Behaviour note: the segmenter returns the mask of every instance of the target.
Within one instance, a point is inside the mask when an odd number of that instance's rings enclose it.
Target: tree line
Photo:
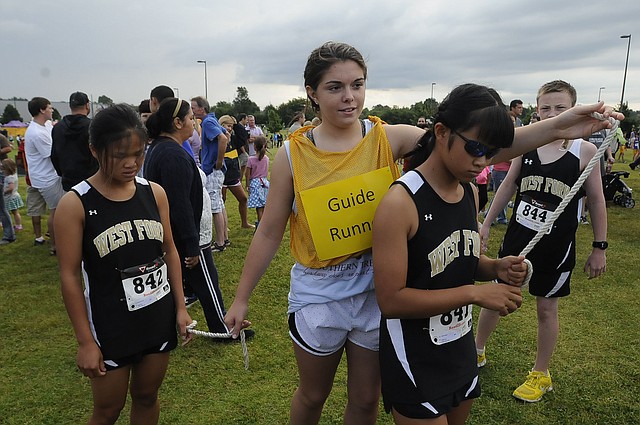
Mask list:
[[[218,117],[225,115],[236,116],[241,113],[254,115],[258,124],[264,126],[271,134],[288,129],[294,116],[298,113],[304,111],[308,120],[313,119],[316,115],[305,97],[294,98],[277,106],[269,104],[262,110],[250,97],[247,88],[241,86],[237,88],[235,99],[231,101],[220,101],[211,107]],[[406,124],[415,125],[419,117],[432,118],[437,110],[439,104],[434,98],[428,98],[423,101],[415,103],[408,107],[376,105],[371,108],[365,108],[362,113],[362,118],[372,115],[380,117],[384,121],[390,124]],[[624,134],[628,135],[632,128],[640,128],[640,112],[629,109],[626,102],[619,110],[627,118],[620,124]],[[6,123],[12,120],[24,121],[17,110],[12,104],[7,104],[0,119],[0,123]],[[524,106],[522,120],[523,124],[528,124],[535,109],[535,105]],[[106,95],[98,96],[98,103],[107,106],[115,102]],[[54,109],[54,119],[60,119],[60,113]],[[137,109],[137,105],[132,105],[133,109]]]

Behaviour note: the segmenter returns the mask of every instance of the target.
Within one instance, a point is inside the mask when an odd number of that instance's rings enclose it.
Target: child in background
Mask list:
[[[14,222],[14,228],[17,232],[23,229],[19,209],[23,207],[24,203],[18,191],[18,184],[17,165],[12,159],[9,158],[2,160],[2,170],[5,176],[3,190],[4,201],[7,210],[13,214]]]
[[[242,228],[253,228],[254,226],[248,223],[247,217],[248,213],[247,200],[247,196],[242,185],[242,175],[239,160],[238,148],[241,141],[235,133],[234,127],[237,122],[234,117],[227,115],[223,115],[217,121],[227,130],[230,140],[226,149],[224,160],[227,169],[222,188],[222,196],[223,202],[226,202],[226,194],[227,190],[231,191],[238,202],[238,209],[241,220],[241,224]],[[225,238],[225,247],[230,244],[229,240]],[[226,216],[226,207],[224,213]]]
[[[630,134],[630,145],[633,150],[633,161],[634,159],[634,162],[638,155],[639,151],[639,138],[637,133],[635,127],[632,127],[632,130]]]
[[[249,193],[248,208],[255,208],[257,215],[256,227],[258,226],[262,216],[266,202],[269,186],[269,182],[267,178],[269,169],[269,159],[266,155],[266,138],[262,136],[258,136],[254,141],[256,155],[249,157],[245,171],[246,179],[248,182],[247,189]]]
[[[616,137],[618,144],[618,160],[625,164],[624,155],[627,145],[628,142],[624,135],[621,128],[618,128],[616,132]],[[610,163],[607,164],[610,165]]]
[[[480,215],[485,213],[484,209],[488,201],[488,196],[487,185],[490,178],[491,170],[490,166],[486,166],[482,171],[476,178],[476,184],[478,188],[479,204],[478,210]]]

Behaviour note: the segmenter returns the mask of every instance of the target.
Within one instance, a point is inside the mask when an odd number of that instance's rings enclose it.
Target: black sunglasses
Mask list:
[[[474,140],[469,139],[456,131],[452,129],[452,132],[462,139],[465,143],[464,147],[467,153],[475,157],[482,157],[484,156],[488,159],[492,158],[499,152],[501,148],[493,148]]]

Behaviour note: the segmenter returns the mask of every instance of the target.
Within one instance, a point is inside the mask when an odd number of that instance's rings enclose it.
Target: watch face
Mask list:
[[[608,248],[608,242],[606,241],[598,242],[594,241],[591,245],[595,248],[603,249],[603,250]]]

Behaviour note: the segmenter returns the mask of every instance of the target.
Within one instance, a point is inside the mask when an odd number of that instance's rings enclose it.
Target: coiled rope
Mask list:
[[[532,239],[522,251],[520,255],[525,256],[530,253],[539,240],[546,234],[553,225],[555,221],[563,211],[581,187],[593,169],[599,162],[607,148],[608,148],[615,137],[620,122],[612,118],[607,119],[612,124],[612,128],[608,130],[605,139],[585,168],[566,196],[561,202],[551,215],[549,219],[538,231]],[[526,286],[529,282],[533,273],[533,265],[528,259],[524,259],[528,266],[526,276],[522,287]],[[606,120],[603,115],[596,113],[592,113],[593,117],[602,121]]]
[[[211,338],[226,339],[232,338],[232,333],[215,333],[202,331],[195,329],[196,324],[197,326],[197,321],[193,319],[192,323],[187,326],[187,332],[196,335],[203,336]],[[249,359],[248,350],[246,342],[245,332],[244,329],[240,331],[240,342],[243,350],[244,366],[245,370],[248,370],[249,366]]]

